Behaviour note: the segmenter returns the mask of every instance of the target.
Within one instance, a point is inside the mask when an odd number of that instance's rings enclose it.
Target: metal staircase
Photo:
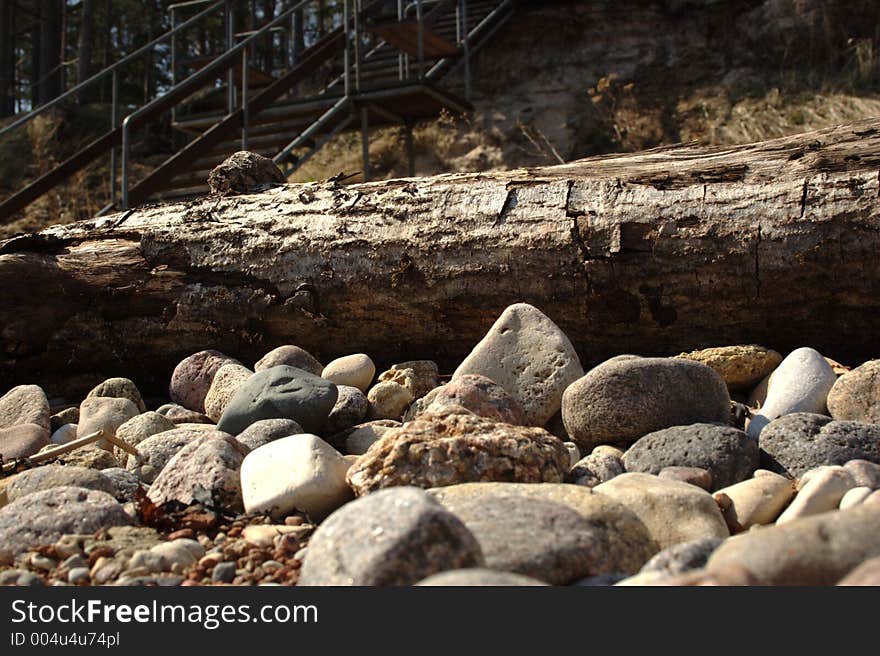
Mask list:
[[[230,1],[193,0],[172,6],[172,29],[146,46],[0,130],[0,134],[25,127],[29,121],[88,86],[111,78],[114,91],[111,129],[67,160],[0,203],[0,222],[9,221],[19,210],[101,156],[111,155],[111,202],[102,212],[127,208],[150,200],[186,197],[206,192],[207,172],[234,151],[245,149],[271,157],[289,176],[326,144],[345,130],[361,130],[365,180],[369,178],[369,133],[372,128],[388,125],[405,126],[412,170],[411,129],[415,122],[438,115],[443,109],[462,114],[470,110],[470,58],[511,15],[517,0],[341,0],[329,20],[332,29],[318,30],[310,21],[319,3],[314,0],[297,1],[255,30],[235,33]],[[123,116],[116,94],[123,65],[163,42],[170,44],[172,83],[169,89]],[[174,154],[135,184],[132,180],[134,134],[170,111],[174,131],[187,141]],[[178,53],[187,31],[199,20],[224,18],[226,41],[215,55],[185,58]],[[277,60],[268,71],[255,65],[254,45],[278,37]],[[458,73],[463,96],[444,89],[441,83]],[[200,9],[194,16],[177,24],[180,13]]]

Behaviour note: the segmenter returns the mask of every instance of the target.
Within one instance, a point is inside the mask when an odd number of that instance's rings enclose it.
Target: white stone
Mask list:
[[[187,538],[179,538],[174,540],[157,544],[150,549],[150,552],[157,554],[164,558],[167,564],[166,568],[168,569],[175,564],[185,567],[195,564],[201,558],[205,555],[205,548],[195,540]]]
[[[65,444],[74,440],[77,438],[77,424],[68,423],[61,426],[51,435],[51,442],[58,445]]]
[[[581,455],[580,451],[578,447],[575,443],[571,442],[565,442],[563,443],[569,451],[570,459],[570,467],[574,467],[581,459]]]
[[[847,491],[841,499],[838,507],[842,510],[851,507],[858,505],[865,501],[872,493],[872,489],[868,487],[854,487]]]
[[[322,372],[321,377],[338,385],[347,385],[356,387],[362,391],[366,392],[375,375],[376,369],[374,364],[370,357],[364,354],[353,354],[333,360],[325,366]]]
[[[140,413],[137,405],[129,399],[110,397],[91,397],[85,399],[80,406],[80,412],[77,432],[79,437],[83,437],[102,429],[107,434],[115,436],[117,429],[127,421]],[[101,439],[97,444],[103,448],[112,451],[113,447],[112,443],[105,439]]]
[[[832,368],[821,354],[812,348],[804,347],[795,350],[786,357],[773,373],[768,383],[766,401],[758,412],[752,417],[747,429],[749,435],[756,438],[770,421],[787,414],[801,412],[827,414],[826,402],[828,394],[837,378]]]
[[[797,519],[837,509],[845,493],[856,486],[850,473],[841,466],[829,466],[823,468],[812,476],[797,494],[794,500],[776,521],[777,526]]]
[[[364,455],[371,445],[377,441],[388,431],[393,427],[382,426],[373,424],[366,424],[357,427],[345,438],[345,449],[348,454],[355,455]]]
[[[747,530],[753,526],[769,524],[776,520],[795,494],[793,481],[770,471],[761,471],[761,475],[756,472],[755,477],[718,490],[713,496],[718,500],[723,495],[729,499],[729,506],[722,511],[731,531]]]
[[[245,457],[241,469],[242,490],[245,508],[247,513],[268,511],[278,517],[297,509],[316,519],[325,517],[352,498],[353,494],[345,479],[349,464],[338,451],[317,436],[310,434],[300,434],[279,439],[257,448]]]
[[[369,404],[367,418],[369,420],[387,419],[400,420],[406,410],[413,400],[413,395],[407,388],[395,382],[386,381],[379,383],[370,389],[367,398]]]
[[[306,535],[312,531],[314,527],[310,525],[298,526],[276,525],[249,525],[242,532],[242,537],[246,542],[261,547],[267,547],[272,546],[276,537],[283,535],[291,534],[298,537]]]
[[[563,393],[570,384],[585,375],[580,361],[569,339],[553,321],[536,308],[523,302],[508,307],[486,334],[454,372],[453,380],[467,374],[479,374],[487,377],[502,387],[520,402],[525,412],[527,425],[544,426],[560,408]]]
[[[727,525],[715,500],[709,493],[693,485],[644,473],[624,473],[593,488],[593,492],[608,496],[629,508],[644,524],[661,549],[677,544],[701,538],[716,537],[726,538],[730,534]]]

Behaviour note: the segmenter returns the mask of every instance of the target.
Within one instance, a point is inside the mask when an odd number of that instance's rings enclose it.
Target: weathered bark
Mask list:
[[[606,156],[548,168],[379,182],[342,187],[332,183],[281,186],[261,193],[139,208],[131,212],[55,228],[0,244],[0,314],[3,384],[40,383],[51,393],[89,386],[105,375],[126,375],[154,392],[165,387],[174,364],[186,354],[214,347],[249,363],[280,343],[295,343],[323,359],[359,351],[371,354],[380,365],[412,358],[433,358],[448,372],[468,352],[507,305],[521,300],[538,306],[567,331],[586,366],[619,353],[668,354],[705,346],[755,342],[783,351],[808,344],[847,364],[875,355],[880,325],[880,119],[784,139],[732,148],[679,147],[636,154]]]

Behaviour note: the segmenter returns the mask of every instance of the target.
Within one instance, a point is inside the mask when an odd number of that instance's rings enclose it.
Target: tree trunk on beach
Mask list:
[[[721,148],[679,146],[640,153],[603,156],[547,168],[395,180],[345,186],[332,182],[279,186],[257,193],[141,207],[128,212],[51,229],[0,243],[1,387],[28,382],[44,385],[50,394],[75,393],[110,375],[126,375],[154,393],[163,390],[177,361],[196,350],[217,348],[249,365],[267,350],[283,343],[298,344],[325,361],[344,353],[366,352],[380,365],[411,358],[432,358],[448,373],[466,355],[508,304],[524,300],[542,309],[568,333],[586,367],[618,353],[666,355],[708,346],[755,342],[784,352],[808,344],[849,365],[875,355],[880,329],[880,123],[879,119],[751,145]]]

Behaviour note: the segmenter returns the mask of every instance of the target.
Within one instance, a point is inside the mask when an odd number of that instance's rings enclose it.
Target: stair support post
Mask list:
[[[170,10],[171,26],[172,30],[170,47],[171,55],[171,62],[170,66],[171,70],[171,83],[172,89],[177,83],[177,53],[176,18],[175,7],[171,5]],[[176,120],[176,106],[171,108],[171,119],[172,125]]]
[[[460,47],[462,48],[464,72],[465,96],[465,100],[470,102],[471,98],[471,79],[470,62],[469,35],[467,13],[467,0],[459,0],[458,10],[459,16],[459,22],[458,29],[460,36]]]
[[[249,100],[249,82],[248,49],[245,47],[242,51],[242,90],[241,105],[242,119],[241,142],[241,150],[248,150],[249,112],[248,104]]]
[[[226,0],[225,7],[226,48],[228,52],[234,45],[234,15],[232,11],[232,0]],[[227,72],[227,112],[232,113],[235,108],[235,74],[234,67],[231,66]]]
[[[398,64],[399,80],[402,81],[408,77],[408,61],[406,53],[400,52],[398,54]],[[398,22],[402,22],[404,19],[404,0],[398,0]]]
[[[354,50],[355,72],[355,90],[359,91],[361,87],[360,78],[361,54],[361,27],[360,20],[362,7],[361,0],[352,0],[354,4],[353,29],[354,35]]]
[[[122,149],[121,162],[121,209],[127,210],[129,206],[129,187],[130,131],[130,126],[131,114],[123,120],[122,127],[122,134],[121,138],[122,142],[121,151]]]
[[[424,77],[424,66],[425,62],[424,57],[424,34],[423,11],[422,0],[416,0],[417,25],[418,35],[417,39],[418,43],[418,64],[419,78],[421,81]]]
[[[363,178],[364,182],[370,182],[369,145],[369,109],[365,106],[360,109],[361,115],[361,128],[362,148],[363,170]]]
[[[114,69],[112,75],[111,122],[111,128],[115,129],[118,125],[119,119],[118,90],[119,92],[118,70]],[[111,148],[110,159],[110,201],[111,205],[115,205],[117,201],[117,149],[114,144]]]
[[[344,95],[349,98],[351,89],[350,90],[351,83],[350,79],[351,71],[351,39],[349,23],[350,23],[350,8],[349,4],[350,0],[343,0],[343,11],[344,49]]]

